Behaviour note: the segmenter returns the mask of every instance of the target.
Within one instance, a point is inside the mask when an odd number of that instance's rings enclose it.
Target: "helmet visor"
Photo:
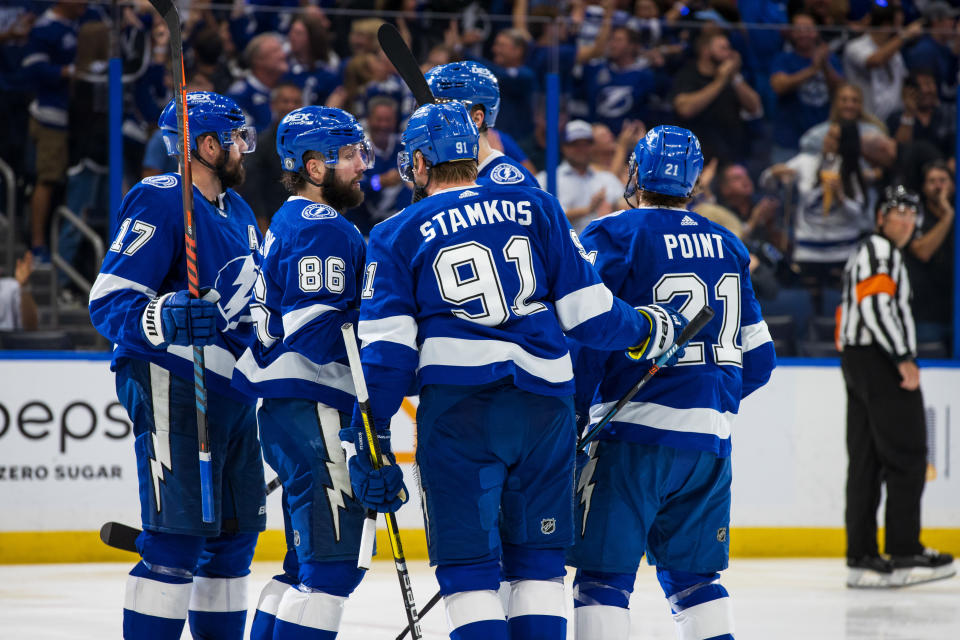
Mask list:
[[[246,154],[255,151],[257,143],[257,136],[255,127],[248,125],[232,130],[230,138],[232,144],[236,144],[241,154]]]
[[[410,153],[405,149],[399,152],[397,161],[399,174],[404,181],[410,183],[414,182],[413,168],[410,159]]]
[[[359,160],[365,170],[373,168],[375,157],[372,145],[368,139],[364,139],[358,142],[341,146],[338,151],[338,158],[332,161],[328,161],[328,164],[341,164],[349,165]]]
[[[636,154],[632,153],[628,165],[628,182],[625,188],[624,194],[624,198],[627,199],[633,196],[637,192],[639,176],[637,174],[637,165]]]

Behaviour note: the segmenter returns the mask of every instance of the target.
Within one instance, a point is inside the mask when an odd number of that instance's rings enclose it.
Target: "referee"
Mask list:
[[[913,236],[919,205],[919,196],[900,186],[887,188],[876,217],[877,229],[862,241],[844,268],[842,305],[839,310],[838,339],[848,399],[847,416],[847,444],[849,460],[846,493],[848,587],[878,587],[901,586],[954,576],[953,556],[924,547],[920,542],[920,503],[925,481],[927,448],[924,409],[917,366],[915,329],[910,306],[910,286],[901,250]],[[881,483],[886,483],[885,550],[890,559],[880,556],[878,548],[876,513],[881,497]]]

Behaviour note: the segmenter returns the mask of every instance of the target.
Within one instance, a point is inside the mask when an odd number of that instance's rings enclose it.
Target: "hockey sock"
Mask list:
[[[554,580],[518,580],[512,584],[510,607],[511,616],[508,622],[510,640],[552,640],[566,638],[565,596],[562,578]]]
[[[297,580],[285,574],[280,574],[272,578],[262,590],[251,628],[250,640],[272,640],[277,612],[283,593],[291,588],[296,586]]]
[[[276,616],[273,640],[331,640],[336,637],[343,611],[343,605],[347,598],[342,596],[336,596],[317,591],[308,591],[305,586],[285,590],[280,601]]]
[[[629,636],[630,617],[628,608],[635,578],[634,574],[597,572],[579,570],[574,581],[574,600],[575,636],[576,640],[626,640]]]
[[[679,640],[734,640],[733,618],[729,595],[725,588],[719,584],[719,573],[701,574],[658,569],[658,578],[668,597],[676,627]]]
[[[194,640],[242,640],[247,608],[247,577],[206,577],[196,576],[190,596],[189,607],[189,624]]]
[[[450,632],[450,640],[508,640],[507,624],[501,602],[495,590],[477,590],[454,593],[445,597],[444,601]]]
[[[130,572],[126,587],[123,616],[123,637],[128,640],[179,640],[187,614],[190,598],[192,578],[188,572],[168,572],[152,571],[141,561]]]

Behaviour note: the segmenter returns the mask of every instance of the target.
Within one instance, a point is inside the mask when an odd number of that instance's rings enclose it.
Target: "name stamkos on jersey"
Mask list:
[[[337,217],[338,215],[337,211],[328,205],[319,203],[315,203],[307,206],[302,210],[301,214],[304,219],[311,220],[331,219]]]
[[[674,250],[679,249],[680,257],[687,259],[696,258],[712,258],[723,259],[724,255],[721,235],[714,233],[683,233],[679,234],[663,234],[668,259],[675,259]]]
[[[490,179],[494,182],[500,184],[516,184],[524,181],[524,175],[517,168],[507,163],[501,163],[494,168],[490,174]]]
[[[175,187],[179,182],[177,177],[172,175],[156,175],[154,176],[146,177],[140,182],[154,187],[163,189]]]
[[[532,222],[531,202],[524,200],[519,201],[501,200],[486,200],[471,204],[464,204],[462,212],[459,207],[454,207],[438,212],[419,227],[425,243],[430,241],[436,237],[438,232],[444,236],[450,235],[474,226],[506,222],[511,222],[525,226],[529,226]]]

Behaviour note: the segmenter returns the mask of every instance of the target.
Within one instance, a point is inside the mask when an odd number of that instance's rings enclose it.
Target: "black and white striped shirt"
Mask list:
[[[838,347],[878,345],[890,354],[896,362],[916,357],[916,332],[910,305],[911,289],[902,254],[890,240],[874,232],[859,244],[856,251],[848,260],[844,269],[842,302],[840,309]]]

